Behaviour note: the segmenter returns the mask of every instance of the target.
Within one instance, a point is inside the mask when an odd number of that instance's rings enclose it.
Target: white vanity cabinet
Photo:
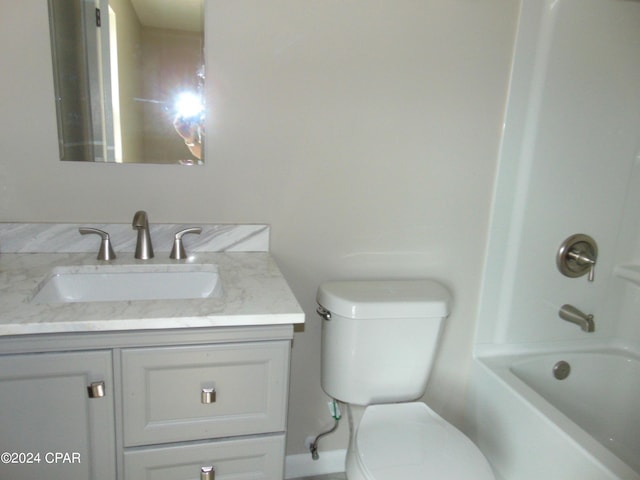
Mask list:
[[[96,261],[93,243],[89,253],[1,253],[0,258],[0,452],[17,455],[0,459],[0,480],[46,479],[61,480],[281,480],[284,475],[284,467],[290,352],[295,324],[304,324],[304,313],[268,251],[196,252],[183,261],[169,261],[161,254],[142,263],[123,255],[109,262]],[[100,293],[121,281],[156,295],[155,281],[166,282],[185,282],[191,295],[199,291],[202,271],[215,273],[216,295],[183,298],[171,288],[152,300],[139,300],[125,289],[110,302]],[[32,252],[34,231],[39,232],[37,246],[49,248],[51,238],[76,238],[78,226],[19,226],[8,228],[12,235],[4,235],[0,224],[0,239]],[[74,295],[58,294],[42,299],[41,290],[62,275]],[[210,229],[207,234],[216,238],[227,237],[228,228]],[[121,232],[131,232],[127,223]],[[176,225],[165,231],[179,231]]]
[[[116,461],[114,401],[114,388],[111,351],[100,350],[88,352],[51,353],[0,355],[0,453],[2,457],[0,464],[0,478],[10,480],[29,480],[37,478],[52,480],[113,479],[116,475]]]
[[[293,329],[291,325],[119,332],[25,336],[0,338],[0,452],[40,452],[40,464],[0,463],[0,479],[121,480],[226,480],[283,479],[290,351]],[[76,454],[77,462],[46,463],[48,452]]]

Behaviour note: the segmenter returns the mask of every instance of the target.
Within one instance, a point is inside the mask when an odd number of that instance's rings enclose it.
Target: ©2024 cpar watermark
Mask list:
[[[5,464],[52,464],[81,464],[81,456],[79,452],[54,452],[50,451],[48,452],[3,452],[0,456],[0,463]]]

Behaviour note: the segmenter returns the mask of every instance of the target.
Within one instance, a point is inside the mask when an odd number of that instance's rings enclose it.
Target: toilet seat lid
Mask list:
[[[361,421],[356,440],[358,462],[372,480],[427,480],[496,480],[486,459],[472,441],[423,403],[411,403],[376,405],[367,407]]]

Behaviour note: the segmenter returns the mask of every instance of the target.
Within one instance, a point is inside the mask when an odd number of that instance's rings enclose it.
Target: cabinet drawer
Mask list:
[[[124,433],[126,446],[143,445],[224,437],[269,432],[280,432],[285,430],[290,345],[288,341],[263,342],[183,347],[127,349],[122,352]]]
[[[211,480],[223,480],[227,479],[240,480],[272,480],[284,478],[283,471],[283,464],[285,439],[284,435],[269,435],[260,437],[212,441],[178,445],[129,449],[124,455],[125,480],[164,480],[187,479],[199,480],[202,469],[213,467],[213,472],[210,476]]]

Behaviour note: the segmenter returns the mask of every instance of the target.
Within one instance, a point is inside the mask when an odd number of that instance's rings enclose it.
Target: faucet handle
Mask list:
[[[201,227],[193,227],[176,232],[174,242],[170,255],[169,259],[183,259],[187,257],[183,244],[182,237],[183,235],[191,233],[195,234],[199,234],[203,231]]]
[[[567,238],[561,245],[557,253],[556,260],[556,264],[559,271],[565,276],[574,278],[587,274],[590,282],[594,282],[595,267],[598,254],[598,249],[595,240],[589,236],[584,234],[575,234]]]
[[[580,252],[578,249],[574,248],[565,255],[570,259],[574,260],[576,264],[582,268],[588,268],[588,281],[592,282],[594,281],[594,277],[596,260],[589,255],[589,252]]]
[[[90,234],[96,234],[100,236],[102,240],[101,243],[97,258],[99,260],[104,260],[108,261],[116,258],[116,255],[112,247],[109,234],[102,230],[94,228],[86,227],[79,228],[79,233],[83,235]]]

